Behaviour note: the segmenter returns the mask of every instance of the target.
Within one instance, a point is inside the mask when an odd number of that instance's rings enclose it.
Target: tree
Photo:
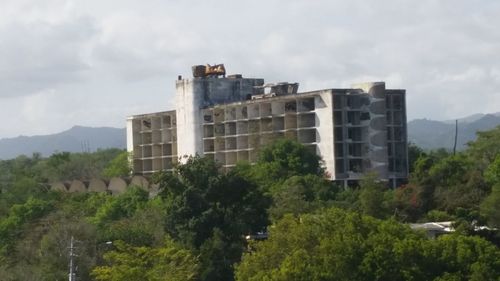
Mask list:
[[[0,216],[5,215],[10,207],[15,204],[24,204],[30,197],[34,197],[38,198],[44,195],[47,191],[46,187],[43,183],[45,182],[39,170],[36,168],[42,160],[35,154],[33,158],[30,158],[24,155],[16,157],[15,159],[0,161]]]
[[[236,268],[236,277],[237,281],[258,280],[375,280],[455,280],[458,276],[457,280],[495,280],[500,274],[500,250],[490,243],[480,238],[455,235],[441,237],[436,240],[429,240],[424,235],[392,220],[381,221],[370,217],[337,209],[328,209],[320,213],[303,215],[299,218],[287,215],[270,228],[269,239],[251,245],[252,251],[244,254],[241,262]]]
[[[191,252],[183,248],[169,238],[166,238],[163,246],[158,248],[142,247],[134,247],[127,244],[122,241],[115,241],[113,245],[115,250],[109,252],[104,255],[104,259],[110,265],[96,267],[92,273],[93,277],[99,281],[120,281],[124,280],[131,281],[183,281],[196,280],[198,272],[198,260]]]
[[[239,163],[239,165],[234,169],[236,173],[256,183],[267,193],[273,193],[275,188],[278,188],[286,180],[294,176],[315,175],[322,177],[324,174],[324,170],[321,164],[321,159],[317,154],[298,142],[287,139],[280,139],[263,148],[260,152],[258,161],[253,165]]]
[[[415,144],[411,142],[409,142],[408,145],[408,159],[409,169],[409,173],[411,173],[414,171],[415,163],[420,157],[426,156],[425,152],[419,147]]]
[[[42,197],[46,190],[45,186],[41,183],[37,182],[37,178],[26,176],[17,176],[14,182],[9,183],[9,187],[5,191],[2,197],[5,199],[7,206],[14,204],[20,204],[24,203],[31,197]]]
[[[108,241],[121,240],[130,245],[139,246],[157,246],[162,243],[165,235],[164,226],[164,219],[166,215],[164,203],[162,202],[161,198],[156,198],[149,201],[142,207],[136,210],[132,216],[128,217],[123,217],[116,220],[110,221],[101,227],[100,238],[101,241]]]
[[[482,172],[467,152],[454,155],[437,154],[431,153],[427,156],[420,157],[415,164],[415,169],[410,179],[410,183],[418,195],[416,201],[420,207],[420,214],[424,214],[431,210],[436,209],[448,212],[451,215],[455,215],[457,209],[460,208],[468,209],[470,213],[477,211],[481,202],[485,197],[489,191],[489,187],[483,179]]]
[[[99,233],[99,240],[104,241],[122,240],[129,244],[137,246],[146,245],[150,245],[155,242],[154,239],[157,226],[162,228],[163,224],[151,226],[148,222],[152,222],[159,223],[154,219],[157,218],[156,214],[151,216],[150,220],[141,220],[140,212],[147,212],[145,209],[149,202],[149,196],[148,192],[141,188],[137,187],[129,187],[124,193],[117,196],[106,196],[105,201],[101,203],[99,207],[95,210],[95,215],[89,218],[92,223],[97,226]],[[163,211],[156,209],[160,215]]]
[[[428,272],[437,278],[433,280],[471,280],[475,281],[488,280],[497,280],[500,275],[500,251],[497,247],[483,239],[476,236],[468,236],[456,235],[445,235],[438,238],[440,239],[425,241],[427,242],[424,248],[424,255],[429,261],[426,268]]]
[[[92,153],[73,153],[65,152],[55,153],[45,161],[41,161],[38,169],[42,171],[43,176],[50,181],[55,181],[79,179],[87,179],[101,177],[105,167],[110,167],[110,172],[119,172],[119,167],[123,164],[118,161],[124,159],[119,159],[114,162],[115,166],[109,163],[113,160],[116,159],[119,155],[124,153],[122,149],[111,149],[99,150]]]
[[[34,249],[37,253],[33,256],[38,256],[39,260],[35,262],[40,268],[40,277],[44,280],[63,280],[67,279],[68,269],[68,258],[69,256],[68,250],[72,236],[75,240],[75,251],[76,255],[74,261],[77,266],[77,272],[78,280],[90,280],[89,273],[96,263],[96,258],[98,246],[97,235],[95,226],[87,222],[80,217],[73,217],[63,212],[59,211],[47,216],[45,220],[47,225],[47,229],[40,239],[39,246]]]
[[[493,185],[499,183],[500,183],[500,154],[498,155],[497,155],[494,161],[490,164],[486,170],[484,175],[485,179],[489,184]]]
[[[473,161],[464,154],[458,154],[449,156],[435,163],[429,170],[429,181],[434,187],[434,201],[436,209],[443,210],[452,213],[459,208],[463,208],[473,210],[478,210],[479,204],[487,194],[489,188],[484,181],[480,171],[476,169]]]
[[[423,213],[421,200],[420,196],[420,187],[412,183],[407,184],[398,188],[394,191],[394,200],[395,214],[398,220],[405,222],[414,222],[418,220]]]
[[[267,168],[269,173],[280,178],[287,178],[294,175],[306,175],[310,174],[319,175],[323,175],[324,171],[321,165],[321,159],[315,152],[310,150],[300,143],[287,139],[281,139],[264,148],[261,152],[259,159],[257,163]]]
[[[492,188],[492,190],[489,196],[485,198],[481,205],[481,214],[486,217],[489,225],[493,227],[500,228],[500,183],[496,183]]]
[[[468,170],[472,168],[472,163],[466,158],[464,154],[458,154],[456,155],[452,155],[439,160],[432,165],[429,170],[428,176],[429,176],[434,185],[448,187],[456,185],[462,182],[464,176]]]
[[[102,173],[103,176],[107,178],[117,177],[124,176],[129,176],[131,172],[131,168],[129,162],[129,153],[125,151],[116,156],[113,160],[110,161],[110,162],[106,167]]]
[[[415,191],[417,195],[417,200],[420,205],[422,213],[424,213],[434,208],[434,195],[435,185],[431,179],[429,171],[438,160],[434,155],[430,155],[426,156],[425,155],[418,158],[415,163],[414,172],[410,176],[410,183]]]
[[[387,189],[384,183],[377,180],[377,174],[367,174],[361,181],[359,186],[360,190],[359,198],[361,211],[365,214],[378,218],[382,218],[386,217],[389,210],[387,205],[384,199],[384,193]]]
[[[329,209],[317,214],[306,214],[297,219],[287,215],[271,229],[269,240],[252,245],[255,251],[244,255],[241,263],[237,267],[236,272],[237,280],[384,280],[403,280],[401,276],[397,276],[396,269],[404,260],[400,260],[395,250],[399,248],[409,239],[421,240],[416,233],[392,221],[384,223],[369,217],[336,209]],[[417,278],[423,275],[422,271],[413,269],[412,274]]]
[[[184,163],[176,167],[173,173],[162,173],[155,176],[160,188],[160,194],[166,203],[166,231],[176,240],[191,248],[206,254],[201,256],[203,280],[232,280],[232,265],[238,261],[245,246],[242,236],[263,230],[266,226],[268,221],[266,211],[269,205],[269,201],[262,193],[255,184],[245,179],[235,172],[221,173],[213,159],[196,156],[186,158]],[[217,263],[209,262],[207,256],[215,256],[225,262]],[[221,253],[216,255],[211,253]]]
[[[500,228],[500,154],[495,157],[494,162],[489,165],[485,173],[485,178],[487,182],[493,185],[490,193],[481,204],[481,214],[487,218],[489,225],[493,227]]]
[[[284,214],[289,213],[297,215],[315,210],[328,204],[334,199],[338,189],[330,182],[321,176],[311,175],[297,176],[292,176],[277,187],[273,194],[273,204],[269,210],[271,218],[274,221],[281,218]]]
[[[111,221],[117,220],[124,217],[130,217],[135,214],[136,210],[140,209],[144,207],[149,198],[148,192],[138,187],[129,187],[124,193],[119,195],[115,197],[107,196],[106,202],[102,204],[96,212],[95,217],[91,219],[95,224],[99,226]]]
[[[468,143],[469,149],[468,147],[467,153],[472,157],[483,171],[488,165],[494,161],[496,157],[500,154],[500,126],[495,127],[497,128],[487,131],[477,132],[477,138],[475,141]]]
[[[0,221],[0,259],[7,254],[11,254],[16,241],[16,239],[21,231],[21,227],[26,223],[39,218],[47,214],[53,207],[51,203],[37,199],[31,198],[25,203],[13,205],[10,210],[8,217]]]

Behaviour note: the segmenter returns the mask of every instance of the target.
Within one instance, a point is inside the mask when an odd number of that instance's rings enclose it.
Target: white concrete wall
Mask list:
[[[315,97],[316,124],[317,132],[317,145],[318,153],[323,159],[326,171],[334,181],[335,177],[335,155],[333,115],[333,98],[331,90],[325,90]]]
[[[178,149],[178,155],[181,159],[185,156],[200,154],[200,156],[203,152],[202,120],[200,108],[203,102],[204,94],[201,81],[190,79],[176,81],[176,109]]]
[[[208,77],[204,78],[185,79],[176,81],[176,107],[178,146],[178,156],[180,157],[198,154],[203,155],[203,118],[201,109],[205,106],[210,106],[232,102],[242,101],[246,99],[247,95],[253,93],[253,86],[263,85],[263,79],[229,78],[224,78]]]
[[[133,140],[134,133],[134,129],[138,130],[138,128],[133,128],[133,119],[134,118],[130,117],[128,119],[127,117],[126,128],[127,146],[127,151],[130,153],[132,153],[134,149],[134,138]],[[129,159],[130,161],[133,159]]]

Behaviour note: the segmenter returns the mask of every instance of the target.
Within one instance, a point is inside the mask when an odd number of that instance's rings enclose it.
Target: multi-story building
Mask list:
[[[224,77],[214,75],[187,79],[179,78],[176,82],[176,109],[172,111],[132,116],[127,120],[127,137],[128,149],[132,154],[133,169],[136,174],[148,175],[156,171],[171,169],[181,156],[197,154],[213,158],[228,170],[240,161],[256,162],[261,147],[279,138],[289,138],[299,141],[322,157],[326,171],[331,179],[347,185],[360,179],[365,172],[376,172],[381,180],[389,180],[394,186],[407,179],[407,140],[405,90],[386,89],[384,82],[358,84],[346,89],[329,89],[297,93],[298,84],[281,83],[274,85],[265,85],[263,79],[243,78],[239,75]]]

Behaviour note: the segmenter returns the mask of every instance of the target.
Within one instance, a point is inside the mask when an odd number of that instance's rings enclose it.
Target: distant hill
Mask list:
[[[471,123],[480,119],[487,115],[493,115],[499,117],[500,117],[500,112],[495,113],[486,114],[480,113],[474,114],[458,119],[458,122],[463,123]],[[455,124],[455,120],[445,120],[444,123]]]
[[[98,149],[113,148],[126,149],[126,130],[122,128],[101,127],[97,128],[79,126],[75,126],[70,129],[57,134],[34,136],[22,136],[11,138],[0,139],[0,159],[11,159],[23,154],[30,156],[35,152],[39,152],[44,156],[49,156],[55,152],[60,151],[74,152],[93,151]]]
[[[450,120],[444,121],[438,121],[423,119],[417,119],[409,122],[408,125],[408,134],[409,140],[418,146],[425,149],[433,149],[442,148],[453,149],[455,130],[455,121]],[[467,143],[476,139],[476,131],[482,131],[489,130],[494,128],[500,124],[500,113],[495,113],[493,114],[475,114],[458,120],[458,126],[457,149],[461,150],[465,149]]]

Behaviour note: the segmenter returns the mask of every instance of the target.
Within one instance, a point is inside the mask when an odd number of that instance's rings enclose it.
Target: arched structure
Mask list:
[[[83,181],[77,180],[73,180],[69,188],[69,192],[85,192],[87,191],[87,187]]]
[[[124,193],[128,186],[127,182],[123,179],[118,177],[115,177],[111,179],[108,185],[108,191],[109,191],[114,195]]]
[[[91,192],[106,192],[108,188],[106,183],[104,180],[95,178],[91,180],[88,187],[88,191]]]
[[[130,182],[130,186],[137,186],[147,191],[148,191],[150,186],[149,182],[145,177],[138,175],[134,176],[133,176]]]
[[[70,183],[66,182],[54,182],[56,183],[52,183],[50,187],[50,190],[55,191],[67,192],[69,191]]]

